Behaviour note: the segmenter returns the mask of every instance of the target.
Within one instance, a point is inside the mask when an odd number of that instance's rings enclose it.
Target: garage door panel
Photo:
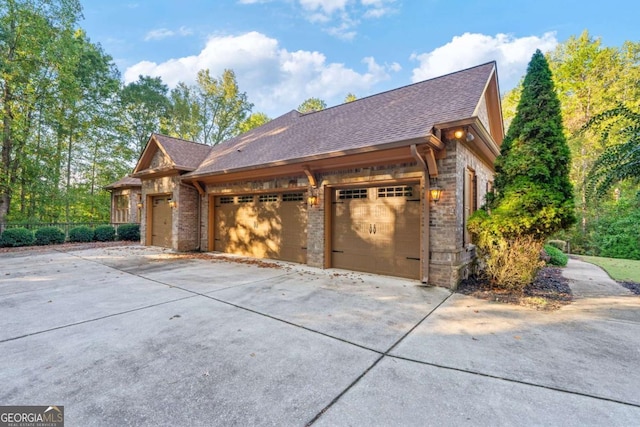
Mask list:
[[[306,261],[307,224],[306,207],[304,193],[276,193],[272,194],[216,197],[215,230],[215,250],[218,251],[253,257],[277,259],[305,263]],[[226,205],[220,202],[227,201]]]
[[[375,187],[359,189],[336,190],[333,195],[332,265],[335,267],[410,278],[419,278],[420,270],[420,202],[418,184],[387,187]]]
[[[172,246],[172,209],[169,204],[170,196],[156,196],[152,198],[152,211],[151,230],[152,240],[151,245],[155,246],[166,247],[168,248]]]

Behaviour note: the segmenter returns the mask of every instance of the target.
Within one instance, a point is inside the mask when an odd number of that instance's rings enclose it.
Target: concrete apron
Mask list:
[[[601,298],[581,308],[576,303],[555,313],[539,313],[529,309],[489,303],[436,288],[424,288],[411,281],[335,270],[324,271],[278,262],[274,268],[216,260],[183,259],[156,248],[126,247],[64,252],[0,255],[0,310],[3,319],[0,334],[0,363],[4,387],[0,390],[0,404],[64,404],[69,425],[229,425],[302,425],[312,422],[328,425],[374,424],[378,425],[495,424],[631,424],[640,417],[638,362],[640,345],[637,297],[617,297],[615,311]]]

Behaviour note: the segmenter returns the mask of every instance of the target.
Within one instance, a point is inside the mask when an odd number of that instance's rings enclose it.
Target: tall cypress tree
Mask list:
[[[514,119],[502,144],[501,153],[495,164],[496,171],[494,193],[487,199],[491,214],[501,218],[501,228],[506,235],[530,235],[542,239],[557,231],[571,226],[575,221],[573,188],[569,179],[570,161],[570,152],[563,130],[560,103],[554,89],[551,72],[547,60],[538,49],[530,61],[524,81],[522,93]]]
[[[525,285],[533,281],[540,265],[539,254],[545,238],[557,231],[568,227],[575,222],[573,190],[569,177],[570,163],[570,152],[563,131],[560,104],[554,89],[551,72],[543,54],[538,49],[531,59],[523,84],[522,94],[514,117],[495,163],[496,172],[494,190],[488,194],[486,207],[475,213],[470,219],[468,228],[474,235],[485,270],[496,285],[521,291]]]

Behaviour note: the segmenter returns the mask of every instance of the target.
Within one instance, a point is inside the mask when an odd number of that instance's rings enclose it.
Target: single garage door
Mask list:
[[[214,232],[214,247],[216,251],[261,258],[267,258],[306,263],[307,229],[307,212],[304,192],[294,192],[253,195],[223,196],[215,197]]]
[[[170,196],[157,196],[152,199],[152,246],[171,247],[172,227],[172,209],[169,204]]]
[[[332,267],[417,279],[420,277],[420,200],[419,184],[363,188],[354,188],[335,190],[333,196]]]

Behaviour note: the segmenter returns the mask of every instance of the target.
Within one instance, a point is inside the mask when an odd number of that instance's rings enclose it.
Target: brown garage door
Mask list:
[[[172,209],[169,204],[170,196],[157,196],[152,199],[152,246],[171,247],[172,227]]]
[[[332,267],[410,278],[420,278],[420,199],[419,184],[365,188],[355,188],[336,190],[333,195]]]
[[[267,258],[306,263],[307,217],[305,198],[305,193],[301,192],[294,193],[280,193],[253,195],[223,196],[215,198],[214,250],[218,251],[261,258]]]

